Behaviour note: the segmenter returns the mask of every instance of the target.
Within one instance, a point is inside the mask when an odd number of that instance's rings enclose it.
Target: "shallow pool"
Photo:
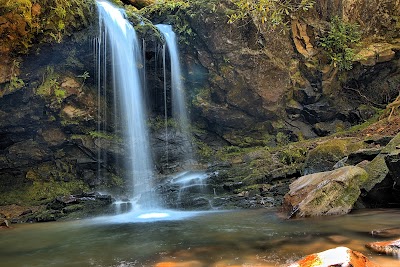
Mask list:
[[[13,229],[0,231],[0,266],[132,266],[153,266],[160,262],[188,262],[188,266],[281,266],[294,261],[308,254],[339,246],[345,246],[363,253],[373,261],[384,267],[400,266],[399,259],[374,253],[363,247],[366,243],[380,240],[368,234],[371,230],[400,226],[400,210],[370,210],[358,212],[345,216],[295,220],[285,220],[278,217],[274,210],[261,210],[249,210],[162,215],[151,213],[138,220],[129,218],[103,217],[92,220],[79,220],[67,222],[13,225]]]

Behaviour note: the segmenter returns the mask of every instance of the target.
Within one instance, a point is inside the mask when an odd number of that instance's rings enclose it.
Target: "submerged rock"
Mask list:
[[[400,256],[400,239],[396,239],[398,240],[387,241],[377,242],[370,243],[366,245],[366,247],[376,252],[395,256],[399,258]]]
[[[176,262],[164,261],[156,264],[155,267],[201,267],[205,265],[198,261],[192,261]]]
[[[395,228],[391,228],[375,230],[371,231],[371,235],[375,237],[386,237],[384,238],[391,237],[400,237],[400,227],[393,227]]]
[[[378,267],[378,265],[372,262],[365,256],[361,253],[356,251],[351,250],[346,247],[338,247],[333,249],[328,250],[318,253],[309,255],[305,257],[297,262],[290,265],[287,267],[328,267],[341,266],[364,267]]]
[[[285,195],[283,209],[288,212],[289,218],[294,217],[303,217],[342,214],[347,214],[352,208],[359,196],[361,192],[359,187],[362,182],[366,180],[367,174],[364,169],[353,166],[348,166],[332,171],[317,173],[300,177],[290,185],[290,191]]]

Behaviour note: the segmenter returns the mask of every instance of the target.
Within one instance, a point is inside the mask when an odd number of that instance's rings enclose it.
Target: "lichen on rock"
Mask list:
[[[300,177],[290,185],[290,191],[285,196],[283,209],[287,211],[289,218],[296,217],[304,217],[330,215],[346,214],[350,211],[360,195],[360,186],[367,178],[367,172],[361,168],[353,166],[349,166],[326,172],[316,173]]]

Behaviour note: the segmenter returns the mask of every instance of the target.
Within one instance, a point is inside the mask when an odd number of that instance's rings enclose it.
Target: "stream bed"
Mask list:
[[[371,260],[383,267],[391,267],[400,266],[400,260],[390,256],[380,255],[370,251],[364,247],[365,243],[385,240],[369,235],[370,230],[398,227],[400,220],[400,210],[395,209],[385,210],[370,210],[358,211],[348,215],[308,219],[286,220],[279,217],[274,210],[262,209],[258,210],[246,210],[191,213],[164,221],[161,216],[157,220],[132,222],[116,218],[104,217],[91,220],[79,220],[64,222],[13,225],[12,229],[0,231],[0,266],[72,266],[155,266],[161,262],[185,262],[187,266],[284,266],[299,259],[305,255],[340,246],[345,246],[361,252]]]

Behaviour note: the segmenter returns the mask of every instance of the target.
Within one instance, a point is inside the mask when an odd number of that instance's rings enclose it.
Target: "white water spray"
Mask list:
[[[145,101],[142,95],[142,84],[139,69],[142,55],[135,31],[131,24],[125,18],[124,12],[106,1],[98,1],[97,5],[99,13],[100,35],[98,47],[108,46],[111,51],[109,60],[112,70],[112,81],[113,89],[116,93],[115,99],[120,103],[120,111],[122,119],[121,127],[123,128],[129,154],[127,161],[128,167],[132,172],[134,193],[133,191],[132,199],[139,199],[137,208],[142,209],[153,209],[159,206],[156,195],[153,191],[153,165],[150,154],[150,146],[144,105]],[[106,51],[105,49],[98,49],[99,52]],[[102,64],[98,64],[99,69],[103,67]],[[98,69],[99,76],[103,72]],[[108,56],[104,53],[103,57]],[[106,34],[105,38],[101,37]]]
[[[182,132],[183,136],[183,144],[182,148],[186,154],[186,158],[190,163],[194,163],[193,153],[189,123],[188,114],[186,106],[186,100],[184,88],[182,80],[182,74],[181,67],[179,59],[179,52],[175,33],[174,33],[171,25],[159,24],[156,26],[164,37],[165,39],[169,54],[171,63],[171,83],[172,105],[172,116],[177,122]],[[165,63],[165,53],[164,56],[164,69],[166,68]],[[163,79],[166,79],[165,74]]]

